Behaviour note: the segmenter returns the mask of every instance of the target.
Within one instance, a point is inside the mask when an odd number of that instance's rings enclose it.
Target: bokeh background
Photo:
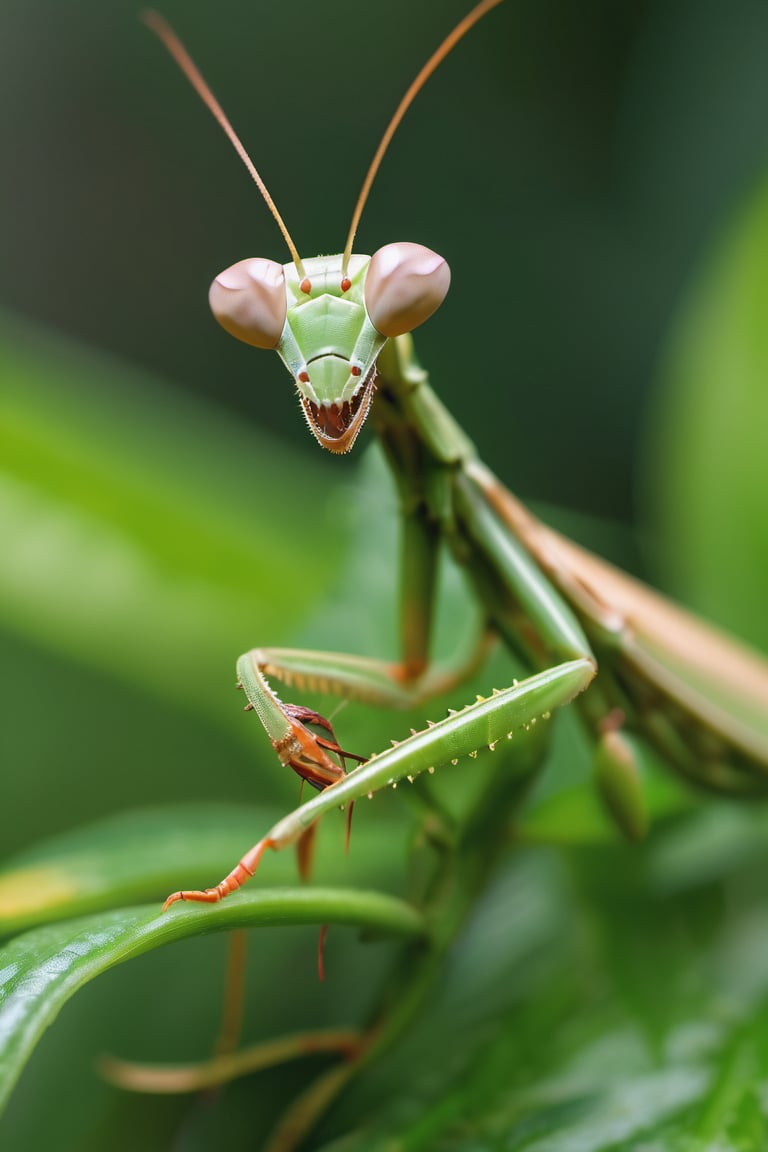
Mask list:
[[[231,672],[235,654],[256,643],[309,643],[394,654],[392,578],[378,532],[367,563],[345,551],[355,530],[361,452],[340,461],[322,456],[308,434],[280,362],[228,339],[207,313],[207,286],[218,270],[247,255],[287,259],[275,225],[220,130],[128,2],[5,0],[0,9],[0,308],[0,689],[0,850],[8,857],[33,841],[122,810],[189,799],[292,803],[296,797],[249,726],[237,723]],[[704,500],[684,485],[665,501],[670,459],[686,458],[691,396],[665,402],[688,313],[702,283],[719,286],[717,253],[758,196],[768,165],[768,7],[757,0],[617,3],[509,0],[473,32],[417,99],[384,162],[359,231],[358,250],[405,238],[437,248],[451,263],[454,284],[443,310],[419,333],[418,350],[438,391],[465,424],[486,459],[514,489],[629,566],[658,577],[757,644],[768,648],[768,622],[762,599],[768,556],[761,495],[750,510],[750,553],[729,539],[731,489],[708,464],[731,402],[715,413],[696,483],[712,481]],[[234,122],[305,256],[341,249],[359,185],[387,118],[420,65],[469,6],[461,0],[389,4],[165,0],[162,6]],[[34,1100],[59,1082],[57,1148],[115,1147],[118,1106],[101,1088],[78,1095],[99,1044],[144,1056],[192,1032],[204,1052],[217,1010],[189,1013],[182,1000],[221,959],[202,943],[179,959],[158,955],[89,989],[32,1063],[9,1117],[18,1147],[38,1147],[50,1137]],[[307,945],[302,937],[289,997],[298,1022],[316,996],[303,968]],[[743,409],[726,442],[731,462],[750,432],[760,441],[766,410]],[[257,987],[294,971],[277,951],[259,956]],[[365,513],[371,524],[392,512],[391,492],[372,497],[368,478]],[[714,355],[701,339],[683,365],[702,380]],[[680,539],[680,520],[703,522],[707,548]],[[262,1003],[253,1028],[285,1027],[284,1004],[271,1016]],[[720,493],[728,500],[713,531],[706,527]],[[763,249],[746,239],[759,272]],[[697,574],[716,570],[715,589]],[[719,380],[733,381],[727,356]]]
[[[439,389],[476,437],[485,456],[524,494],[611,516],[626,516],[632,506],[636,439],[665,331],[702,255],[766,166],[768,10],[756,0],[617,4],[514,1],[480,25],[423,92],[394,141],[365,214],[357,245],[367,252],[395,238],[432,245],[449,259],[455,278],[444,317],[420,333],[419,347]],[[284,258],[282,240],[229,145],[128,2],[6,0],[0,14],[3,306],[151,370],[310,451],[279,363],[226,340],[207,314],[206,287],[217,271],[247,254]],[[444,33],[468,8],[461,0],[416,4],[393,0],[386,11],[347,0],[295,5],[168,0],[161,8],[190,48],[252,153],[305,255],[341,249],[362,176],[384,125],[405,87]]]

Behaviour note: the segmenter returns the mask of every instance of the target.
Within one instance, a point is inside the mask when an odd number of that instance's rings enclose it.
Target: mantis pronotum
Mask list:
[[[276,349],[293,377],[309,427],[321,446],[334,453],[350,450],[368,414],[394,474],[402,502],[403,538],[401,581],[402,659],[397,665],[339,654],[256,648],[238,661],[238,679],[281,760],[321,793],[274,826],[217,886],[205,890],[176,892],[166,900],[218,901],[251,878],[264,851],[304,842],[324,812],[502,741],[575,698],[594,740],[597,781],[619,825],[630,837],[641,837],[646,823],[639,780],[645,749],[652,748],[682,775],[709,789],[739,795],[762,793],[768,785],[768,734],[759,726],[768,712],[768,666],[759,657],[537,521],[481,462],[469,440],[435,395],[413,354],[410,332],[437,310],[449,287],[449,268],[439,255],[413,243],[390,243],[370,257],[352,254],[359,217],[385,149],[416,93],[458,40],[500,0],[482,0],[443,42],[416,78],[394,115],[367,174],[342,255],[302,260],[259,175],[223,112],[183,47],[159,15],[147,17],[232,142],[262,193],[287,242],[292,262],[245,259],[215,278],[210,295],[212,311],[226,330],[250,345]],[[279,701],[266,678],[394,708],[419,703],[460,682],[481,660],[493,634],[528,661],[533,675],[485,698],[346,772],[345,756],[328,721],[313,710]],[[487,621],[473,652],[444,667],[430,664],[430,628],[438,552],[444,542],[465,571]]]

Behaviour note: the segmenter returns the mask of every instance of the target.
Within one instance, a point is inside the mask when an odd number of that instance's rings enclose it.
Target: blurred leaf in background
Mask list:
[[[768,604],[765,579],[768,568],[768,471],[765,452],[768,421],[768,182],[763,181],[717,243],[670,337],[652,413],[652,464],[646,471],[657,531],[659,563],[671,586],[681,592],[697,610],[713,617],[763,651],[768,651]]]

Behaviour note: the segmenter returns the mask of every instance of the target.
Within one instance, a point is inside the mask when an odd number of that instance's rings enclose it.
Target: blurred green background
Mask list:
[[[768,8],[757,0],[570,4],[511,0],[475,29],[410,110],[381,171],[360,230],[358,248],[367,252],[396,238],[424,242],[447,256],[455,277],[445,312],[420,334],[419,349],[436,383],[480,444],[485,457],[525,495],[613,516],[626,516],[632,505],[635,442],[661,341],[697,262],[766,165]],[[128,2],[6,0],[0,13],[2,200],[3,305],[214,399],[228,409],[310,452],[281,364],[226,339],[207,314],[206,289],[216,272],[245,255],[286,256],[278,233],[229,144]],[[351,2],[281,4],[168,0],[159,6],[185,40],[251,151],[304,254],[340,250],[365,168],[395,103],[442,35],[469,8],[467,2],[366,4]]]
[[[392,581],[385,538],[365,539],[364,527],[393,512],[389,489],[359,509],[361,454],[331,460],[311,441],[280,362],[228,339],[207,313],[206,288],[217,271],[248,254],[286,259],[277,231],[235,154],[128,2],[6,0],[0,9],[1,237],[0,324],[0,765],[0,849],[7,856],[33,841],[114,812],[187,799],[290,805],[296,796],[231,692],[234,657],[250,645],[304,643],[394,655]],[[768,164],[768,6],[762,3],[567,3],[509,0],[473,32],[421,94],[392,145],[364,215],[357,246],[367,252],[397,238],[423,242],[447,256],[453,287],[441,313],[419,333],[418,350],[439,392],[467,427],[484,457],[522,497],[568,510],[575,532],[632,565],[639,563],[627,534],[641,524],[644,562],[685,598],[768,649],[764,470],[765,313],[768,236],[759,192]],[[408,82],[468,3],[268,3],[167,1],[163,6],[239,130],[304,255],[341,249],[359,185],[379,135]],[[25,1075],[9,1122],[18,1147],[38,1147],[47,1135],[32,1102],[63,1074],[88,1084],[94,1048],[107,1045],[133,1055],[173,1055],[190,1030],[204,1053],[217,1009],[191,1014],[182,1001],[221,960],[203,941],[196,950],[148,958],[82,995]],[[267,944],[253,971],[257,989],[282,980],[297,1023],[316,999],[303,936],[289,964]],[[81,1097],[61,1091],[58,1148],[99,1148],[123,1106],[98,1089],[99,1121],[78,1119]],[[351,740],[386,741],[392,721],[350,717]],[[286,1027],[284,1002],[270,1014],[261,1000],[250,1030]],[[347,981],[350,1016],[367,991]]]

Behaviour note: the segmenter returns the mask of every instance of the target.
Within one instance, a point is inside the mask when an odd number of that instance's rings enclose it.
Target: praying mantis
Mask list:
[[[243,259],[213,280],[209,299],[214,316],[229,333],[254,347],[277,350],[294,381],[304,416],[318,444],[335,455],[350,451],[365,422],[370,421],[392,471],[400,498],[402,529],[400,569],[401,659],[395,664],[343,654],[271,648],[252,649],[237,661],[238,684],[267,732],[278,758],[319,793],[270,829],[221,882],[205,890],[179,890],[167,898],[166,909],[180,901],[218,902],[252,878],[265,852],[297,845],[303,871],[308,871],[313,831],[322,815],[385,788],[508,741],[573,701],[593,739],[595,780],[617,824],[628,837],[639,840],[647,829],[641,781],[646,758],[654,753],[694,784],[719,793],[749,797],[768,791],[768,665],[759,656],[538,521],[482,462],[473,445],[436,395],[414,354],[411,332],[439,309],[451,279],[446,261],[420,244],[389,243],[369,257],[352,253],[362,210],[388,144],[414,97],[455,44],[501,0],[482,0],[443,41],[409,88],[385,132],[363,185],[342,255],[302,259],[254,164],[195,65],[165,21],[153,12],[145,17],[225,131],[256,184],[281,231],[292,259],[284,265],[262,258]],[[269,681],[391,708],[419,706],[462,682],[478,668],[496,637],[529,666],[530,676],[467,706],[366,760],[343,750],[328,719],[310,708],[280,700]],[[471,648],[442,665],[429,658],[439,553],[447,547],[482,608],[484,625]],[[347,758],[361,761],[347,772]]]

